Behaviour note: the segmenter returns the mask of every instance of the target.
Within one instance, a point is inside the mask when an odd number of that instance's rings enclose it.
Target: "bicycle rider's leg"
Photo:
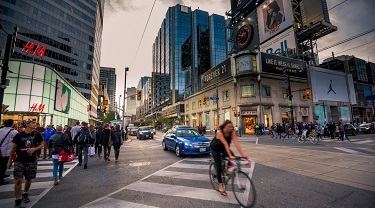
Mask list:
[[[219,184],[219,190],[221,191],[225,191],[223,186],[222,175],[222,160],[220,154],[220,152],[215,151],[211,151],[212,156],[215,162],[216,170],[216,174],[217,172],[216,176]]]

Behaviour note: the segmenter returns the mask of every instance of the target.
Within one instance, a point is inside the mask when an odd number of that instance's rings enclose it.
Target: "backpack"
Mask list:
[[[78,144],[89,144],[87,143],[91,142],[91,136],[89,130],[86,128],[81,128],[80,132],[78,133],[80,134],[78,138]]]
[[[122,135],[121,131],[115,131],[114,133],[113,131],[112,143],[114,144],[121,143],[121,135]]]

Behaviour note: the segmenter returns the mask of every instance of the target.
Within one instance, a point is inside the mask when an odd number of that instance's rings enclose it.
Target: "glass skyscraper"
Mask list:
[[[97,114],[96,110],[98,102],[101,39],[102,33],[104,6],[104,0],[40,0],[36,1],[20,0],[2,0],[0,3],[0,22],[6,31],[12,32],[15,26],[19,26],[19,34],[17,37],[16,47],[12,59],[21,59],[40,64],[47,65],[57,71],[81,93],[86,98],[90,100],[91,110],[91,116],[96,118]],[[44,58],[22,52],[23,47],[29,42],[37,45],[46,46],[46,50]],[[4,56],[6,41],[6,34],[0,31],[0,59]]]
[[[107,90],[108,95],[110,102],[110,110],[113,111],[117,111],[116,106],[116,70],[115,68],[105,67],[100,67],[100,76],[99,81],[100,85],[105,85]]]
[[[200,81],[200,75],[227,58],[227,49],[225,17],[214,14],[210,16],[208,12],[197,9],[193,11],[188,7],[179,4],[169,8],[153,45],[153,76],[152,80],[153,84],[153,104],[154,110],[158,111],[163,106],[173,104],[201,90]]]

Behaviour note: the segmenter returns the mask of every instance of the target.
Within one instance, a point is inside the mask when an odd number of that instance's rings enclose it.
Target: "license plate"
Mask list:
[[[206,152],[206,148],[200,148],[200,152]]]
[[[150,135],[146,135],[147,139],[149,136]]]

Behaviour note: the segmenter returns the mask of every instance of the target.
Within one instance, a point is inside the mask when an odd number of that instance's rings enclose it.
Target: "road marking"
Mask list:
[[[123,207],[140,208],[158,208],[154,206],[149,206],[141,204],[135,203],[117,199],[112,198],[108,197],[95,204],[87,205],[82,206],[82,208],[89,208],[87,207],[93,208],[112,207]]]
[[[190,180],[197,181],[208,181],[210,180],[208,175],[207,174],[203,174],[189,173],[183,172],[169,171],[165,170],[154,174],[154,176],[167,177],[173,178]]]
[[[205,165],[192,164],[184,163],[178,163],[173,165],[170,167],[178,168],[193,169],[197,169],[208,170],[209,166],[209,164]],[[241,170],[244,172],[246,172],[250,171],[250,168],[246,168],[242,167]]]
[[[363,150],[368,152],[375,153],[375,150],[374,149],[366,148],[357,148],[356,146],[356,150],[357,149]]]
[[[47,181],[43,182],[33,182],[30,188],[31,189],[43,189],[48,188],[52,185],[53,187],[53,185],[52,181]],[[4,185],[0,186],[0,192],[14,192],[14,184],[6,184],[8,185]]]
[[[219,195],[217,191],[212,189],[206,189],[190,187],[165,184],[156,183],[140,181],[135,183],[128,185],[126,189],[131,190],[150,193],[177,197],[181,197],[188,198],[204,200],[227,203],[238,204],[236,200],[232,194],[226,197]]]
[[[52,170],[53,168],[52,164],[51,166],[46,166],[40,165],[42,166],[37,166],[37,170]],[[64,169],[66,169],[74,167],[76,165],[64,165]],[[8,171],[13,171],[14,169],[13,165],[12,168],[8,169]]]
[[[334,147],[334,148],[348,153],[355,154],[363,154],[363,153],[353,150],[347,148],[339,147]]]
[[[367,140],[363,141],[355,142],[355,144],[362,144],[371,143],[375,142],[375,140]]]

